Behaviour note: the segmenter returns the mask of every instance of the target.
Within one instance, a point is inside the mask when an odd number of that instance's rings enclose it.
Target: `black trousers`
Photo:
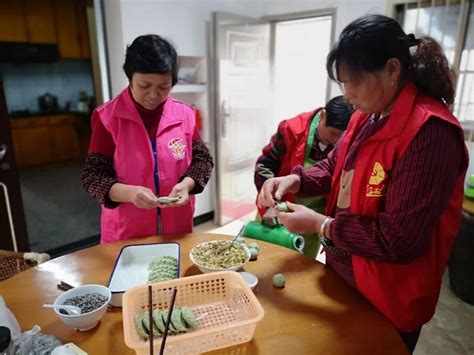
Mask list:
[[[410,332],[399,332],[400,335],[403,341],[407,347],[410,353],[411,354],[412,354],[416,346],[421,330],[421,326],[420,328],[414,331]]]

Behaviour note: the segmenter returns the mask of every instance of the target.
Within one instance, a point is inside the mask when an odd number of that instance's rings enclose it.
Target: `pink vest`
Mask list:
[[[183,174],[190,165],[192,158],[192,143],[193,137],[196,133],[195,124],[195,110],[190,106],[172,98],[168,97],[164,105],[163,112],[157,131],[156,138],[159,184],[159,191],[156,191],[153,171],[155,162],[151,143],[147,132],[127,89],[125,89],[114,99],[108,102],[97,109],[98,116],[115,141],[114,168],[119,182],[126,184],[148,187],[159,196],[167,196]],[[132,203],[122,203],[114,209],[102,208],[101,225],[101,242],[105,243],[130,238],[156,235],[158,231],[158,225],[160,220],[162,234],[169,234],[188,233],[192,232],[194,208],[195,201],[194,196],[190,196],[190,202],[181,208],[143,209],[135,207]]]

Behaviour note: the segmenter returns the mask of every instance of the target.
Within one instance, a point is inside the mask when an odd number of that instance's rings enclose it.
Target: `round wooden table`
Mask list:
[[[282,247],[259,241],[261,248],[258,260],[248,263],[244,269],[258,276],[259,282],[254,291],[265,311],[264,319],[257,324],[255,335],[251,342],[213,352],[217,354],[352,354],[406,354],[407,350],[393,325],[331,269],[306,256]],[[191,248],[201,241],[231,238],[223,235],[193,233],[175,236],[156,236],[100,245],[63,256],[21,273],[0,283],[0,293],[19,322],[23,331],[31,329],[37,323],[45,334],[55,335],[65,343],[72,342],[91,354],[134,354],[133,350],[127,348],[124,342],[121,308],[115,308],[103,317],[98,327],[87,332],[78,332],[64,325],[50,309],[44,309],[41,304],[50,303],[62,292],[55,287],[60,280],[75,285],[91,283],[107,284],[115,262],[122,247],[131,244],[178,242],[181,247],[181,278],[201,273],[190,261],[188,255]],[[272,276],[276,273],[284,273],[286,277],[286,287],[279,289],[272,286]]]

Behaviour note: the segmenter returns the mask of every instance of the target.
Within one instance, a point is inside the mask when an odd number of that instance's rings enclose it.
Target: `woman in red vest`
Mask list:
[[[354,21],[345,28],[328,56],[327,69],[330,78],[342,84],[346,97],[356,110],[343,137],[325,160],[308,169],[297,167],[287,176],[266,180],[258,199],[260,205],[269,208],[287,192],[310,196],[329,195],[326,212],[322,215],[301,205],[289,203],[291,213],[279,213],[280,220],[292,233],[317,233],[326,251],[327,263],[349,283],[359,291],[393,323],[410,351],[414,350],[422,325],[432,318],[438,298],[442,277],[455,238],[459,230],[463,193],[463,184],[468,162],[461,125],[447,107],[454,102],[454,77],[439,43],[428,37],[417,39],[412,34],[406,35],[396,20],[380,15],[368,15]]]
[[[292,118],[283,120],[279,123],[277,132],[271,137],[271,141],[263,148],[262,154],[257,160],[255,167],[254,182],[259,193],[263,184],[269,178],[288,175],[296,165],[312,166],[317,162],[326,158],[346,129],[353,110],[343,96],[336,96],[327,102],[325,106],[309,112],[302,113]],[[325,208],[325,198],[316,198],[310,203],[301,203],[319,212],[323,212]],[[294,196],[288,195],[284,199],[294,202]],[[262,209],[258,211],[262,217],[266,210]]]
[[[336,96],[327,102],[325,106],[309,112],[302,113],[292,118],[284,120],[279,123],[277,132],[271,137],[271,141],[262,149],[262,154],[257,160],[255,167],[254,182],[259,193],[263,184],[269,178],[288,175],[295,166],[300,165],[309,167],[326,158],[329,153],[340,138],[347,127],[350,118],[353,111],[352,107],[343,96]],[[287,193],[282,199],[304,205],[318,212],[324,212],[326,205],[326,198],[322,196],[299,198]],[[319,241],[311,235],[303,235],[305,242],[303,253],[309,256],[316,257],[319,249]],[[258,218],[264,216],[266,210],[258,208]]]

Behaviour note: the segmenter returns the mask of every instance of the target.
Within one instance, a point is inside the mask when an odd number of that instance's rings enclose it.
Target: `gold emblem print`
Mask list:
[[[384,193],[386,177],[386,173],[382,165],[377,161],[374,165],[367,187],[367,191],[366,196],[371,197],[381,197]]]

